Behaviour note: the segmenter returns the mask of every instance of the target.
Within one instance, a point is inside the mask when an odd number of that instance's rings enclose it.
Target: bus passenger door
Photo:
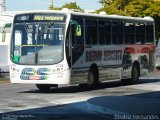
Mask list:
[[[75,68],[83,67],[84,61],[84,57],[82,57],[84,50],[84,41],[82,31],[82,25],[80,24],[83,24],[79,21],[74,21],[74,23],[71,23],[71,38],[72,54],[72,67]]]
[[[83,36],[84,38],[83,33],[83,25],[81,20],[71,20],[70,26],[71,30],[70,29],[71,33],[70,35],[71,43],[71,52],[72,50],[71,55],[72,53],[71,58],[71,64],[72,72],[71,83],[75,84],[76,82],[76,84],[85,83],[86,78],[84,76],[84,61],[85,59],[83,55],[84,51],[84,41]]]

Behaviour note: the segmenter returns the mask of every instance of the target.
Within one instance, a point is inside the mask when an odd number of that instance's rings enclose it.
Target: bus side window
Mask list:
[[[112,44],[123,44],[123,22],[112,22]]]
[[[125,44],[135,44],[135,27],[134,23],[125,23],[124,27],[125,35]]]
[[[97,32],[98,34],[97,29],[97,20],[86,20],[85,23],[85,28],[86,42],[87,45],[93,45],[91,44],[96,45],[97,43]]]
[[[145,42],[145,25],[143,24],[136,24],[136,44],[144,44]]]
[[[154,27],[153,29],[153,24],[146,24],[146,42],[149,43],[153,43],[154,41],[154,37],[153,33],[155,33],[153,31]]]

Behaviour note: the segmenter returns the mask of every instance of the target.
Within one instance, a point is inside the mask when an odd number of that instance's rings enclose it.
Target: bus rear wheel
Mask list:
[[[137,84],[139,81],[140,72],[139,65],[138,64],[134,64],[132,68],[131,78],[127,79],[123,79],[121,80],[122,84],[126,85],[130,85]]]
[[[139,81],[140,72],[139,65],[138,64],[134,64],[132,68],[131,79],[130,80],[130,84],[137,84]]]
[[[49,91],[51,87],[50,85],[46,84],[36,84],[36,87],[41,91]]]

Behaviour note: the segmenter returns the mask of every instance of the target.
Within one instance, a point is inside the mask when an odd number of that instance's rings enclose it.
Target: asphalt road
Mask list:
[[[98,113],[93,110],[88,110],[86,106],[86,101],[91,98],[102,96],[128,96],[149,97],[154,98],[158,100],[160,100],[160,80],[158,76],[153,76],[149,79],[145,78],[141,79],[139,84],[135,85],[122,86],[120,82],[121,81],[107,82],[100,85],[96,88],[79,88],[81,87],[75,85],[73,86],[62,86],[58,88],[54,88],[48,92],[46,93],[39,91],[34,85],[14,84],[6,83],[0,84],[0,114],[1,112],[0,120],[6,120],[8,117],[8,120],[38,120],[36,119],[43,120],[83,120],[104,120],[115,119],[109,115]]]

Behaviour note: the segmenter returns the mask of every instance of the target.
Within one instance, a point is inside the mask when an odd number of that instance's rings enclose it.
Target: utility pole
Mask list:
[[[51,0],[51,7],[53,8],[54,7],[53,4],[53,0]]]
[[[5,0],[0,0],[0,12],[5,11],[6,11],[6,4]]]

